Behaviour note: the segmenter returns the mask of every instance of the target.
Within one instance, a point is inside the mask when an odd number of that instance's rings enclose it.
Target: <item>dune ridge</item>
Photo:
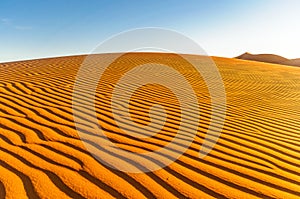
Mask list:
[[[0,197],[13,198],[252,198],[300,198],[300,136],[299,132],[300,126],[300,68],[234,59],[213,57],[223,79],[227,97],[227,112],[221,137],[212,152],[203,159],[198,158],[198,153],[210,120],[210,101],[207,89],[201,79],[196,79],[192,71],[185,70],[185,66],[174,54],[146,53],[128,53],[113,70],[115,74],[142,60],[161,60],[172,63],[182,69],[188,80],[200,90],[198,94],[202,116],[196,138],[188,150],[175,162],[163,169],[151,173],[139,174],[124,173],[110,168],[96,161],[85,148],[80,140],[74,125],[72,110],[72,90],[78,69],[86,56],[73,56],[5,63],[0,64],[0,192]],[[142,125],[148,122],[147,111],[155,101],[167,107],[168,121],[162,132],[150,139],[142,140],[121,133],[114,121],[109,106],[109,94],[118,76],[111,75],[104,79],[104,84],[97,89],[95,109],[101,125],[110,139],[125,149],[138,152],[155,150],[170,141],[176,132],[180,111],[176,99],[165,90],[155,85],[141,88],[132,98],[131,111],[134,121]],[[109,54],[96,55],[93,64],[99,59],[105,59]],[[88,122],[81,127],[88,130],[94,125]],[[83,92],[79,99],[85,101],[87,95]],[[191,106],[190,117],[197,115]],[[88,121],[90,112],[84,113]],[[194,55],[194,59],[200,58]]]
[[[278,55],[270,54],[252,54],[247,52],[243,54],[236,57],[235,58],[239,59],[256,61],[270,63],[285,65],[296,66],[300,66],[300,58],[294,59],[288,59]]]

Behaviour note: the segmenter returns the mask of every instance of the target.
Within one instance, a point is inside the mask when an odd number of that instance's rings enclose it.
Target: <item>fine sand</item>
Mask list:
[[[130,151],[142,152],[155,150],[171,141],[179,124],[180,113],[178,101],[166,88],[155,84],[143,87],[133,95],[130,112],[133,120],[141,125],[149,123],[148,110],[154,102],[166,107],[168,116],[165,127],[155,137],[144,139],[136,139],[120,132],[115,123],[109,107],[111,92],[121,72],[144,61],[160,60],[165,64],[174,64],[192,85],[198,88],[197,95],[201,112],[201,116],[197,135],[190,147],[178,160],[167,167],[150,173],[132,174],[112,169],[93,158],[82,143],[75,128],[72,107],[72,91],[77,71],[85,56],[74,56],[5,63],[0,63],[0,198],[155,198],[300,198],[300,68],[280,65],[225,58],[213,57],[223,79],[227,100],[227,110],[222,134],[213,150],[203,159],[199,159],[199,150],[205,136],[210,119],[210,98],[203,80],[195,75],[177,56],[170,54],[135,53],[126,55],[113,70],[108,70],[108,76],[103,79],[104,83],[97,90],[95,107],[100,124],[109,138],[119,146]],[[199,114],[191,107],[189,115],[193,117]],[[107,55],[95,55],[95,59],[105,59]],[[89,113],[83,113],[88,121]],[[143,72],[151,73],[151,68]],[[81,100],[85,100],[84,91]]]

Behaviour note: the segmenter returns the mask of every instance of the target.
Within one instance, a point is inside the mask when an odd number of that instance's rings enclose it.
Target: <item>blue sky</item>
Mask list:
[[[273,53],[292,58],[300,57],[300,27],[299,23],[300,15],[298,11],[300,7],[300,1],[253,0],[245,1],[238,0],[234,1],[225,0],[221,1],[199,0],[190,1],[168,0],[161,1],[157,0],[125,0],[121,1],[111,0],[94,1],[90,0],[85,1],[81,0],[2,0],[0,4],[0,62],[37,58],[89,53],[101,42],[111,36],[125,30],[144,27],[159,27],[171,29],[184,34],[194,40],[210,55],[229,57],[236,56],[246,51],[253,53]]]

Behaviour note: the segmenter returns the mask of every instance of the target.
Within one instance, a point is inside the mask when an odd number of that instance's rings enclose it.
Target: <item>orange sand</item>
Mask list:
[[[246,198],[300,198],[300,68],[279,65],[224,58],[214,58],[224,82],[227,98],[227,113],[222,134],[214,149],[203,159],[198,158],[199,150],[209,123],[210,102],[207,90],[201,78],[196,79],[192,72],[181,68],[181,73],[186,73],[192,85],[197,83],[202,92],[198,95],[200,107],[203,112],[197,137],[187,152],[174,163],[163,169],[148,174],[133,174],[117,171],[99,163],[86,150],[79,138],[74,126],[72,111],[72,90],[76,74],[84,56],[65,57],[5,63],[0,65],[0,198],[118,198]],[[134,121],[147,124],[149,120],[146,110],[155,102],[168,106],[167,112],[171,116],[167,118],[171,123],[162,130],[172,136],[176,131],[177,125],[178,103],[168,91],[156,85],[144,86],[132,97],[133,101],[130,112]],[[109,137],[117,142],[119,146],[132,151],[141,152],[147,149],[153,150],[170,140],[170,136],[160,135],[148,139],[143,143],[120,134],[105,106],[109,101],[109,92],[112,88],[111,84],[116,79],[106,78],[106,87],[98,87],[96,108],[101,124],[106,130]],[[132,66],[139,58],[165,60],[165,63],[176,62],[176,56],[165,54],[140,54],[127,54],[121,63],[122,69]],[[146,100],[148,93],[160,95]],[[191,115],[198,115],[191,109]]]

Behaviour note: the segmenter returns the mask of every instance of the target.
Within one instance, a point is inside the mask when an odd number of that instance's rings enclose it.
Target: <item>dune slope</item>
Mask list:
[[[74,56],[5,63],[0,63],[0,198],[162,198],[300,198],[300,69],[300,68],[279,65],[216,57],[213,58],[223,79],[227,97],[227,111],[222,134],[212,152],[203,159],[198,158],[198,153],[210,120],[210,102],[207,90],[201,79],[197,79],[191,71],[185,68],[177,57],[171,54],[127,54],[112,73],[116,74],[134,64],[138,64],[139,58],[152,60],[159,59],[177,65],[192,84],[197,84],[201,90],[198,94],[202,116],[196,139],[185,153],[175,162],[163,169],[151,173],[139,174],[124,173],[110,168],[100,163],[91,156],[82,143],[75,128],[72,112],[72,91],[77,71],[85,56]],[[139,152],[156,149],[170,141],[176,130],[180,113],[176,99],[165,89],[156,85],[141,88],[132,98],[131,112],[133,120],[142,124],[149,122],[147,111],[153,102],[166,106],[170,124],[163,129],[163,133],[147,140],[137,140],[121,133],[113,121],[109,108],[109,94],[117,77],[113,75],[105,79],[105,87],[98,87],[95,106],[100,122],[109,138],[128,150]],[[105,59],[105,55],[96,55],[97,59]],[[197,115],[191,107],[190,116]]]

